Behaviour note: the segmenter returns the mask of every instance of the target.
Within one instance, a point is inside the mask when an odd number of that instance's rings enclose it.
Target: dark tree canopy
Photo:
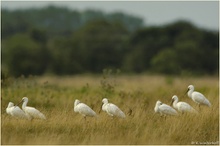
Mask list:
[[[31,9],[10,11],[5,9],[2,10],[2,75],[8,74],[13,76],[28,75],[42,75],[46,73],[61,75],[67,75],[85,73],[101,73],[103,69],[120,69],[124,73],[138,73],[147,72],[167,74],[176,74],[178,75],[187,73],[198,74],[215,74],[218,72],[219,42],[219,32],[216,32],[198,28],[191,23],[183,20],[175,22],[162,26],[144,26],[142,19],[137,17],[118,12],[107,14],[101,11],[95,10],[78,11],[60,7],[49,6],[49,7],[38,9]]]

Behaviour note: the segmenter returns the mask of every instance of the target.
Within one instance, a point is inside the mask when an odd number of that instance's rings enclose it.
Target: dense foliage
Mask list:
[[[100,11],[88,10],[82,12],[65,8],[58,8],[50,5],[49,7],[40,9],[31,9],[10,11],[5,9],[2,10],[2,75],[10,75],[14,76],[27,75],[41,75],[47,73],[62,75],[85,73],[101,73],[104,68],[119,69],[126,73],[131,72],[136,73],[147,72],[171,74],[184,74],[188,73],[205,74],[214,74],[218,72],[218,64],[219,32],[204,30],[197,27],[187,21],[179,21],[162,26],[144,26],[142,19],[137,17],[128,15],[120,12],[107,14]]]

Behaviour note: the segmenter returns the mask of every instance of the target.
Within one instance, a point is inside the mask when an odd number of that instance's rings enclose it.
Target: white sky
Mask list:
[[[11,10],[17,9],[36,8],[44,7],[49,5],[62,6],[68,7],[69,9],[84,10],[89,9],[93,9],[100,10],[107,13],[118,11],[128,14],[132,15],[137,16],[143,19],[146,25],[162,25],[173,22],[177,20],[188,20],[199,27],[200,27],[212,30],[219,30],[219,1],[21,1],[15,0],[13,1],[1,1],[1,8],[7,8]]]

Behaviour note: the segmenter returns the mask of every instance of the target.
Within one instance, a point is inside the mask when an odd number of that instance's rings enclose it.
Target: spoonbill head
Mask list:
[[[10,113],[13,106],[14,108],[14,103],[10,102],[9,101],[7,108],[6,109],[6,113],[10,115],[12,114]]]
[[[9,101],[8,107],[6,109],[6,113],[12,116],[13,117],[17,118],[16,119],[20,118],[24,119],[28,119],[27,115],[17,106],[14,106],[14,103],[10,102]]]
[[[161,117],[163,115],[178,115],[177,111],[168,105],[163,103],[162,102],[158,100],[156,103],[155,108],[154,109],[155,113],[160,113]]]
[[[183,112],[187,112],[198,113],[194,108],[187,103],[185,102],[178,102],[179,100],[177,96],[175,94],[172,98],[171,105],[174,105],[172,106],[180,112],[183,113]]]
[[[44,119],[45,120],[46,119],[45,115],[38,110],[36,108],[27,106],[28,100],[28,98],[27,97],[23,97],[20,103],[18,104],[23,103],[22,106],[23,111],[25,112],[29,119],[37,118],[38,119]]]
[[[162,102],[158,100],[156,103],[155,108],[154,109],[155,113],[160,113],[159,108],[160,105],[162,105]]]
[[[211,107],[211,103],[209,101],[202,93],[195,91],[194,90],[194,86],[193,85],[189,85],[188,88],[187,92],[188,96],[189,97],[195,102],[200,105],[205,105],[209,107]]]
[[[107,114],[113,117],[116,116],[116,117],[125,118],[126,117],[123,111],[118,107],[114,104],[110,103],[108,103],[108,99],[106,98],[105,97],[102,101],[103,105],[102,106],[102,110],[106,112],[107,112]]]
[[[74,112],[78,112],[79,113],[82,115],[83,115],[84,118],[86,118],[86,116],[92,117],[96,117],[97,116],[95,112],[87,105],[83,103],[81,103],[77,98],[74,103]]]

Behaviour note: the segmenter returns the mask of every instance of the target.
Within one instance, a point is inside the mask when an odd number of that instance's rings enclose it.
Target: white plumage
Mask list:
[[[24,119],[28,119],[27,115],[24,113],[25,112],[21,110],[18,106],[14,106],[14,103],[10,102],[9,101],[8,107],[6,109],[6,113],[12,116],[13,117],[17,118],[16,119],[20,118]]]
[[[209,101],[202,93],[195,91],[194,90],[194,86],[193,85],[189,85],[188,88],[187,93],[190,98],[195,102],[200,105],[205,105],[209,107],[211,107],[211,103]]]
[[[108,103],[108,99],[104,98],[102,101],[103,105],[102,106],[102,110],[106,112],[107,112],[107,114],[113,117],[114,116],[122,118],[125,118],[126,117],[124,113],[114,104],[110,103]]]
[[[178,111],[182,113],[185,112],[198,113],[194,108],[187,103],[185,102],[178,102],[178,98],[175,94],[172,98],[171,106],[172,104],[174,108],[178,110]]]
[[[87,105],[83,103],[80,103],[80,102],[77,98],[74,103],[74,111],[80,113],[82,115],[83,115],[84,118],[86,118],[86,116],[92,117],[96,117],[97,116],[95,112]]]
[[[44,120],[46,119],[45,115],[38,110],[36,108],[27,106],[28,100],[28,98],[27,97],[23,97],[21,102],[19,104],[23,102],[22,107],[23,110],[31,121],[33,118],[41,119],[45,119]]]
[[[178,115],[177,111],[168,105],[163,103],[162,102],[158,100],[156,103],[154,110],[156,113],[160,113],[161,117],[163,115]]]

